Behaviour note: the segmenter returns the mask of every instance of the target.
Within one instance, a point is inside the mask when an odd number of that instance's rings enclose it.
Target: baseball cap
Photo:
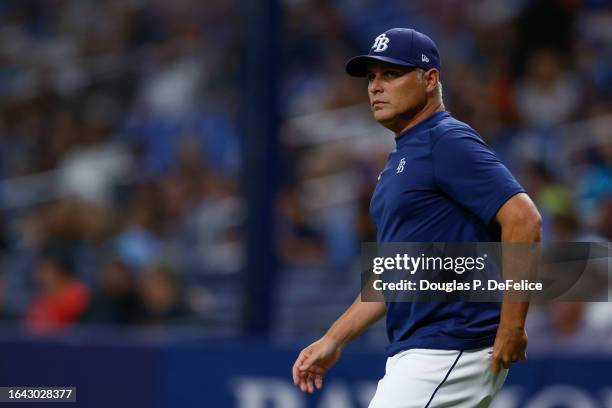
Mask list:
[[[362,77],[366,76],[367,64],[373,61],[382,61],[397,65],[409,67],[417,67],[427,70],[434,68],[440,70],[440,59],[438,49],[433,40],[426,35],[410,28],[392,28],[377,36],[374,40],[372,47],[367,55],[361,55],[351,58],[346,65],[346,70],[349,75],[357,77]]]

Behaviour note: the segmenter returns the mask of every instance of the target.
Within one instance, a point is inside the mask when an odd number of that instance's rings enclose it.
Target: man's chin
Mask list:
[[[387,112],[377,111],[378,112],[374,112],[374,118],[377,122],[383,126],[387,127],[393,123],[395,122],[395,115],[391,114]]]
[[[375,111],[374,110],[373,115],[375,120],[380,123],[387,122],[391,120],[393,120],[394,115],[389,112],[388,112],[383,109]]]

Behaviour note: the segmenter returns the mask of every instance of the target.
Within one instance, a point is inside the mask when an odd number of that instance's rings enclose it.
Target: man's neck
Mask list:
[[[396,134],[396,139],[401,134],[425,120],[435,113],[446,110],[442,101],[436,101],[436,103],[428,104],[420,111],[415,115],[409,119],[405,121],[398,126],[397,130],[393,130]]]

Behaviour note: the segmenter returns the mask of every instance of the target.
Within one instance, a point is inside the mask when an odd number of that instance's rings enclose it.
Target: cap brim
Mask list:
[[[384,62],[405,67],[415,67],[416,65],[403,60],[383,56],[362,55],[351,58],[347,63],[346,66],[346,72],[350,75],[356,77],[365,77],[367,72],[367,67],[369,63],[378,61],[379,62]]]

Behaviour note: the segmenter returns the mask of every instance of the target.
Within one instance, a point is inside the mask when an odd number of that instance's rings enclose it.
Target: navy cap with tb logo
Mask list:
[[[440,70],[440,59],[438,49],[435,43],[428,36],[413,29],[405,28],[393,28],[381,34],[376,37],[368,54],[354,57],[349,60],[346,65],[346,70],[349,75],[363,78],[366,74],[367,64],[373,61],[381,61],[408,67],[417,67],[427,70],[434,68]]]

